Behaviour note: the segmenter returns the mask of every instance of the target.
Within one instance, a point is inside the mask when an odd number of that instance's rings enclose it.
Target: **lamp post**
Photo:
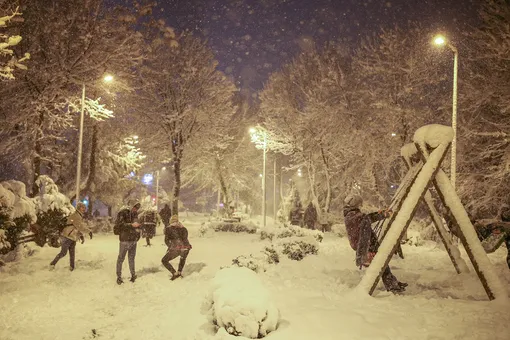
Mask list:
[[[80,200],[80,184],[82,155],[83,133],[84,116],[85,106],[85,96],[86,90],[85,83],[83,83],[82,86],[81,110],[80,113],[79,137],[78,148],[77,173],[76,178],[76,205]],[[110,82],[113,80],[113,76],[107,74],[103,79],[104,82]]]
[[[250,128],[251,137],[253,142],[255,143],[257,147],[262,148],[263,152],[263,161],[262,182],[262,205],[263,225],[265,228],[266,224],[266,161],[267,139],[267,131],[264,129],[259,127],[257,128]],[[258,133],[260,131],[262,134],[262,141],[260,141]]]
[[[453,92],[452,96],[453,100],[452,107],[452,122],[453,136],[451,154],[451,184],[455,189],[456,179],[456,161],[457,127],[457,88],[458,66],[458,51],[456,47],[449,42],[447,42],[445,36],[439,35],[434,38],[434,44],[439,46],[446,45],[451,49],[454,54],[454,62],[453,85]]]

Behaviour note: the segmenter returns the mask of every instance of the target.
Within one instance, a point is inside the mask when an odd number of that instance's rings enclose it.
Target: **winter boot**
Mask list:
[[[56,270],[55,269],[55,265],[51,264],[49,266],[49,270],[52,271]]]
[[[407,283],[403,282],[398,282],[398,286],[405,289],[408,285]]]
[[[117,280],[117,284],[120,285],[124,283],[124,282],[121,277],[118,277]]]
[[[173,276],[169,279],[171,279],[173,281],[180,277],[182,277],[180,273],[178,272],[171,275]]]
[[[130,282],[134,282],[133,283],[136,281],[137,277],[137,276],[136,274],[132,276],[130,280]]]

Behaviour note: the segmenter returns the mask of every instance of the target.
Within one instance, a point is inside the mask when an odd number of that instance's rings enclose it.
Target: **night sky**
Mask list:
[[[416,21],[456,35],[467,25],[476,25],[477,1],[463,0],[394,0],[390,1],[376,0],[184,0],[163,0],[158,2],[158,9],[155,14],[166,20],[167,24],[179,30],[190,29],[207,38],[220,63],[220,69],[233,77],[243,88],[252,91],[261,89],[269,74],[291,60],[300,50],[305,50],[314,44],[320,46],[326,41],[340,42],[347,49],[355,48],[359,39],[375,33],[384,27],[392,28],[395,24],[404,27],[410,21]]]

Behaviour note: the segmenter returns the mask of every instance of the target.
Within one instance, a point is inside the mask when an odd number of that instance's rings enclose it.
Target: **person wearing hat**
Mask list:
[[[188,239],[188,231],[179,220],[177,215],[173,215],[170,219],[170,224],[165,227],[165,242],[168,247],[167,251],[161,261],[165,268],[172,274],[171,281],[183,276],[182,273],[188,254],[192,247]],[[180,257],[179,265],[177,272],[169,262],[177,257]]]
[[[83,235],[92,232],[84,223],[83,216],[85,212],[86,208],[85,204],[81,202],[78,202],[75,212],[67,218],[67,223],[60,235],[61,237],[61,250],[50,264],[50,269],[54,269],[57,262],[69,252],[70,265],[69,269],[73,271],[75,267],[75,248],[77,240],[80,239],[82,244],[84,243],[84,239]]]
[[[392,215],[392,210],[375,212],[367,214],[361,213],[360,208],[363,203],[362,197],[356,194],[352,194],[347,196],[344,202],[344,220],[349,241],[352,249],[356,251],[356,265],[362,268],[363,266],[368,267],[377,252],[379,245],[377,236],[371,227],[372,223],[382,220]],[[391,273],[391,271],[388,265],[382,275],[382,280],[387,290],[395,293],[399,293],[405,291],[405,287],[407,287],[407,283],[399,282],[395,276]]]
[[[136,278],[137,278],[135,270],[135,262],[137,243],[140,238],[140,227],[141,225],[138,221],[138,211],[141,205],[138,201],[132,200],[128,204],[128,208],[122,209],[117,216],[116,225],[118,228],[119,242],[120,240],[119,252],[116,265],[117,284],[121,285],[123,283],[122,274],[122,267],[127,253],[128,256],[128,262],[131,275],[130,282],[135,282]]]

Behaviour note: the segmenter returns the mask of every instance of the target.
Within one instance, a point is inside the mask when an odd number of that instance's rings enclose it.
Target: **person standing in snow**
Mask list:
[[[170,219],[170,224],[165,227],[165,242],[168,247],[167,251],[161,261],[165,268],[172,274],[171,281],[183,276],[182,273],[188,254],[192,247],[188,239],[188,231],[179,220],[177,215],[173,215]],[[177,272],[169,262],[177,257],[180,257],[180,259]]]
[[[344,201],[344,219],[349,241],[351,246],[356,252],[356,265],[360,267],[368,267],[377,252],[379,245],[377,237],[371,227],[371,223],[385,219],[391,215],[391,211],[377,212],[365,214],[360,211],[363,201],[360,195],[348,195]],[[391,271],[388,265],[382,275],[382,280],[387,290],[395,293],[399,293],[405,291],[405,287],[407,287],[407,283],[399,282],[395,276],[391,273]]]
[[[172,215],[172,213],[171,209],[168,204],[165,204],[164,208],[161,209],[159,213],[165,227],[169,225],[171,223],[169,222]]]
[[[72,272],[75,268],[75,248],[77,240],[80,239],[82,244],[84,243],[84,234],[92,232],[88,229],[84,223],[84,215],[86,208],[85,204],[81,202],[78,202],[75,212],[67,218],[67,223],[60,235],[61,237],[61,250],[50,264],[50,268],[53,270],[57,262],[69,252],[70,266],[69,268]]]
[[[128,205],[132,209],[126,208],[120,211],[117,216],[117,220],[114,227],[119,230],[114,234],[118,234],[120,243],[118,256],[116,266],[117,284],[121,285],[123,283],[122,276],[122,267],[127,253],[128,256],[128,262],[131,275],[130,282],[135,282],[136,278],[137,278],[135,270],[135,262],[137,243],[140,238],[140,224],[138,221],[138,211],[142,205],[136,201],[130,201]]]
[[[304,223],[307,228],[315,230],[316,228],[317,220],[318,216],[317,211],[315,207],[312,202],[310,202],[307,207],[304,214]]]

